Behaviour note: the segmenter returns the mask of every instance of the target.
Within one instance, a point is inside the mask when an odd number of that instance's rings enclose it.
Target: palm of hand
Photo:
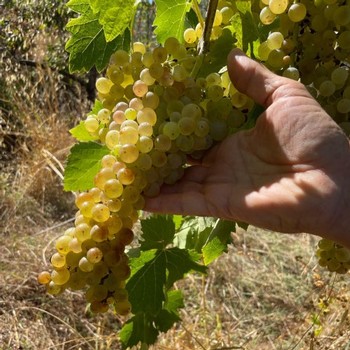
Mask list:
[[[343,207],[350,207],[348,194],[350,183],[346,177],[350,172],[350,149],[348,140],[341,130],[310,95],[302,84],[277,76],[244,55],[239,51],[233,50],[229,56],[228,68],[230,75],[238,89],[252,98],[258,103],[266,107],[266,111],[260,116],[255,127],[251,130],[234,134],[212,149],[204,158],[201,164],[192,166],[186,169],[185,176],[178,184],[163,187],[159,197],[147,200],[146,209],[154,212],[210,216],[240,221],[281,232],[306,232],[333,237],[339,241],[343,241],[342,233],[344,228],[337,225],[338,229],[330,233],[335,222],[345,222]]]
[[[339,198],[334,188],[341,189],[344,185],[342,176],[344,164],[349,162],[349,154],[345,152],[347,140],[335,123],[325,114],[303,88],[295,98],[295,91],[289,86],[286,91],[276,89],[273,97],[275,101],[259,118],[254,129],[232,135],[210,151],[203,160],[201,164],[190,167],[183,178],[178,184],[164,188],[159,200],[163,203],[158,206],[169,212],[191,215],[202,215],[242,221],[262,227],[269,228],[283,232],[297,232],[306,231],[318,220],[320,225],[328,226],[332,224],[327,218],[326,223],[319,219],[334,217]],[[324,199],[327,199],[327,207],[324,207]],[[290,93],[294,94],[293,99],[289,98]]]

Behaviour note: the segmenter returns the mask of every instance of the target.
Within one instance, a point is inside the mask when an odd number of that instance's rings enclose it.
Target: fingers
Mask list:
[[[230,78],[233,83],[238,90],[250,97],[256,102],[266,108],[272,103],[271,98],[274,91],[283,84],[285,84],[285,79],[273,73],[261,64],[249,58],[239,49],[233,49],[228,56],[228,63],[227,65]]]

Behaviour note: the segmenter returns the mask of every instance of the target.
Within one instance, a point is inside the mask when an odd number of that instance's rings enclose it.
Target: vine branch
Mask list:
[[[200,55],[204,54],[209,50],[210,40],[211,33],[218,4],[218,0],[210,0],[208,6],[205,22],[204,27],[203,35],[199,43],[199,53]]]

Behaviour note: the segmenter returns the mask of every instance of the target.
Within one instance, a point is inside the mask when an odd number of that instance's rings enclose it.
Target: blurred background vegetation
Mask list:
[[[74,141],[68,132],[90,109],[94,99],[94,84],[97,74],[95,70],[83,75],[71,74],[68,70],[68,57],[64,47],[67,37],[64,27],[71,14],[60,0],[0,0],[0,257],[0,349],[42,350],[55,349],[121,349],[116,335],[123,319],[109,313],[105,315],[92,315],[85,307],[85,302],[79,293],[69,292],[55,298],[46,294],[36,281],[36,273],[43,270],[52,251],[52,243],[74,218],[73,194],[63,192],[62,177],[65,159]],[[251,228],[246,232],[233,233],[233,243],[228,252],[212,265],[208,276],[191,275],[176,286],[185,292],[186,307],[182,312],[183,321],[162,337],[153,349],[198,349],[213,350],[244,349],[248,350],[287,349],[350,349],[349,284],[346,277],[336,277],[319,269],[313,256],[317,238],[309,235],[283,235]],[[155,43],[152,29],[155,7],[151,1],[140,1],[134,26],[134,38],[147,43]]]

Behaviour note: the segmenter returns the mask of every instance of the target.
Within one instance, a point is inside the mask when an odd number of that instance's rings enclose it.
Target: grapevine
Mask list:
[[[66,189],[77,191],[75,203],[77,208],[74,225],[55,241],[55,252],[51,257],[52,272],[44,271],[38,277],[38,281],[46,287],[49,294],[57,295],[68,289],[83,291],[93,313],[111,310],[122,316],[134,313],[134,322],[140,321],[139,312],[143,308],[129,300],[130,281],[140,269],[140,264],[130,264],[132,247],[138,247],[144,238],[135,234],[145,202],[145,198],[157,196],[163,184],[173,185],[183,176],[188,156],[198,160],[214,145],[233,133],[252,126],[259,110],[249,98],[236,90],[230,81],[225,62],[228,52],[234,47],[239,47],[280,75],[302,82],[325,109],[345,130],[349,130],[350,94],[349,62],[350,52],[350,6],[347,1],[333,0],[291,2],[287,0],[240,1],[230,0],[210,1],[205,21],[195,0],[191,1],[197,20],[192,26],[185,25],[185,16],[181,19],[182,27],[181,34],[174,28],[168,29],[160,19],[167,9],[160,2],[155,22],[159,45],[152,47],[140,42],[128,43],[129,29],[133,14],[133,1],[126,5],[125,26],[116,34],[106,24],[104,14],[109,10],[107,6],[88,1],[79,2],[72,0],[67,5],[82,14],[80,18],[71,20],[67,27],[73,35],[66,47],[71,54],[71,70],[89,70],[94,64],[103,74],[96,80],[97,100],[92,111],[71,133],[84,145],[73,148],[66,170]],[[350,251],[334,242],[321,239],[317,253],[319,264],[339,273],[346,273],[350,267]],[[105,35],[98,44],[103,46],[105,57],[99,57],[91,46],[91,58],[82,59],[79,40],[79,28],[85,25],[84,17],[94,18]],[[77,148],[97,156],[81,170],[89,173],[85,182],[76,184],[71,178],[77,177],[73,159]],[[176,298],[169,287],[160,302],[162,310],[168,312],[167,299]],[[156,338],[135,338],[124,343],[129,346],[142,342],[150,345]],[[185,269],[180,277],[191,270],[204,271],[197,263],[198,257]],[[142,249],[144,264],[159,256]],[[174,242],[171,236],[164,245],[153,243],[152,248],[163,248]],[[154,309],[147,309],[147,314],[151,314]],[[226,228],[227,232],[233,229],[232,225]],[[224,252],[224,246],[215,257]],[[200,246],[203,254],[206,245]],[[188,10],[186,0],[182,5]]]

